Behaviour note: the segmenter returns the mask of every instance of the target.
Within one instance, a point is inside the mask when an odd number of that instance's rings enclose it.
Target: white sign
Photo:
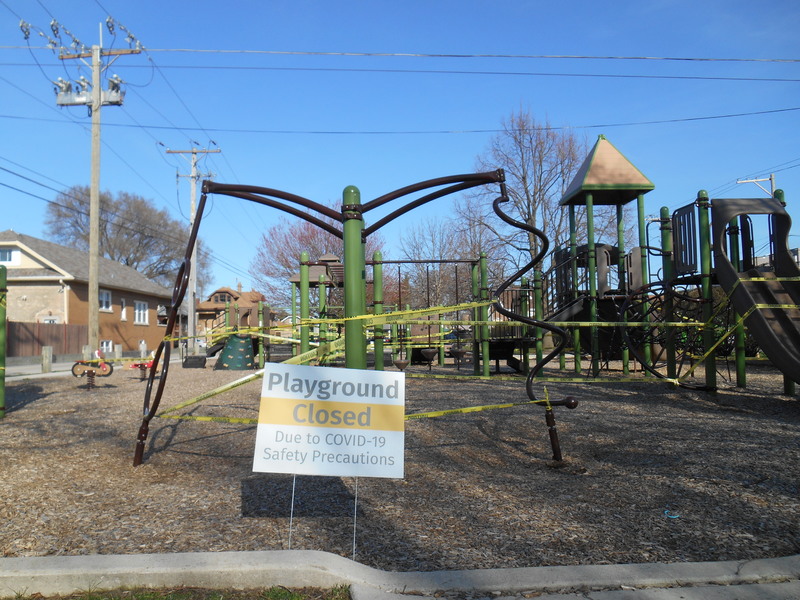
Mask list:
[[[313,475],[402,478],[404,474],[404,429],[405,395],[403,373],[279,364],[266,364],[264,373],[254,458],[253,471]]]

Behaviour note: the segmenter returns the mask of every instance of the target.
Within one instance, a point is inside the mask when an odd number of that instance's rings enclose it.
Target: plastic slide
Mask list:
[[[789,250],[788,243],[791,219],[781,202],[775,199],[728,199],[712,201],[713,242],[717,280],[720,285],[729,295],[738,315],[746,315],[745,324],[749,332],[772,363],[791,379],[800,384],[800,294],[800,270]],[[771,215],[773,227],[773,270],[746,269],[742,273],[734,266],[728,253],[727,229],[732,220],[740,215],[762,214]]]

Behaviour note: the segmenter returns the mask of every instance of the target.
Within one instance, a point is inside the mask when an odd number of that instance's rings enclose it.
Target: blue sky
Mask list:
[[[714,197],[765,196],[755,184],[736,184],[737,179],[766,177],[773,172],[800,229],[800,41],[800,5],[794,0],[776,0],[755,4],[750,0],[569,2],[517,1],[233,1],[0,0],[0,203],[4,228],[44,238],[45,206],[61,189],[90,182],[90,118],[85,107],[56,108],[52,80],[91,75],[79,60],[62,61],[46,46],[53,18],[86,46],[102,42],[104,48],[127,48],[121,25],[148,51],[118,58],[105,75],[118,74],[127,84],[124,106],[103,108],[101,189],[140,194],[188,224],[189,190],[187,157],[165,152],[196,147],[223,150],[206,156],[199,167],[218,181],[276,188],[325,203],[339,200],[345,185],[358,186],[364,202],[400,187],[430,178],[474,171],[476,160],[509,113],[523,109],[554,126],[571,126],[591,144],[602,133],[657,186],[645,197],[648,214],[684,206],[703,188]],[[252,285],[248,270],[261,234],[281,217],[279,212],[222,196],[213,198],[200,233],[215,255],[212,286]],[[451,200],[440,200],[433,209],[410,213],[384,232],[393,258],[400,228],[448,211]],[[609,59],[604,57],[755,59],[742,61]],[[20,17],[32,26],[28,47],[19,26]],[[110,13],[117,25],[115,39],[102,24]]]

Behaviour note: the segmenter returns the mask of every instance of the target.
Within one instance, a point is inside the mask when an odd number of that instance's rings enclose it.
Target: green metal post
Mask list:
[[[363,264],[362,271],[362,279],[360,288],[361,298],[360,296],[361,310],[361,315],[368,315],[367,304],[367,288],[366,265],[366,239],[364,235],[365,226],[362,215],[360,222],[361,236],[361,250],[359,256]],[[366,337],[366,329],[362,327],[365,351],[367,346]]]
[[[649,274],[647,248],[647,236],[645,218],[644,194],[639,194],[637,200],[638,233],[641,263],[642,284],[646,286],[649,282]],[[652,349],[649,344],[645,344],[643,351],[644,359],[648,364],[652,364]],[[648,302],[643,303],[643,309],[646,315],[648,309]],[[647,377],[651,376],[650,372],[645,370],[643,375]]]
[[[702,314],[704,323],[703,336],[704,353],[709,353],[704,362],[706,385],[711,390],[716,390],[716,358],[715,353],[710,351],[715,342],[715,331],[711,321],[713,313],[713,291],[711,283],[712,250],[711,243],[709,208],[709,199],[706,190],[699,190],[697,200],[701,271],[701,294],[704,302]]]
[[[576,221],[575,206],[571,204],[569,208],[570,244],[571,267],[572,273],[573,299],[577,300],[578,296],[578,275],[577,252],[577,228]],[[579,328],[573,328],[574,373],[580,374],[581,370],[581,347],[580,332]]]
[[[310,301],[309,297],[310,293],[309,270],[309,253],[305,251],[301,253],[300,262],[300,289],[299,293],[300,297],[300,317],[301,321],[300,332],[300,354],[307,353],[310,349],[309,327],[307,323],[310,317]]]
[[[746,364],[745,345],[746,337],[744,324],[739,321],[734,332],[735,346],[735,356],[737,387],[746,388]],[[729,255],[732,263],[737,272],[741,272],[741,265],[739,227],[737,219],[735,218],[729,222]]]
[[[624,209],[623,205],[617,205],[616,209],[617,227],[618,267],[618,287],[624,294],[627,288],[625,261],[625,232]],[[621,334],[619,338],[622,345],[621,353],[623,376],[629,376],[629,350],[623,339]]]
[[[413,333],[409,324],[406,322],[405,329],[405,354],[404,358],[409,361],[409,365],[410,364],[412,352],[412,346],[413,342],[412,337]],[[405,308],[406,311],[410,311],[410,305],[406,303]]]
[[[400,350],[398,335],[399,330],[397,323],[392,323],[391,326],[392,353],[392,360],[394,361],[398,359]]]
[[[228,300],[225,305],[225,320],[224,318],[226,332],[229,332],[231,328],[231,304]]]
[[[0,381],[0,419],[5,418],[5,390],[6,368],[6,344],[7,340],[6,336],[7,320],[7,267],[0,264],[0,377],[3,377]]]
[[[482,362],[482,372],[483,376],[488,377],[491,375],[489,334],[489,326],[485,324],[480,326],[482,331],[481,338],[481,344],[483,361]],[[480,272],[480,292],[481,300],[489,300],[487,254],[481,253],[479,258]],[[481,309],[481,321],[487,322],[489,318],[489,307],[484,305]]]
[[[481,336],[482,330],[479,326],[473,325],[473,369],[474,375],[480,375],[481,371],[479,358],[481,346]],[[472,263],[471,275],[472,277],[472,295],[474,302],[480,298],[480,290],[479,263]],[[481,315],[481,311],[477,308],[472,309],[473,317],[473,321],[480,321]]]
[[[320,320],[327,318],[327,299],[326,276],[320,273],[318,280],[318,315]],[[321,344],[327,343],[328,339],[328,325],[322,320],[318,326],[319,336],[318,342]],[[319,364],[326,364],[324,358]]]
[[[352,318],[363,315],[364,293],[366,282],[366,262],[362,240],[362,221],[360,191],[354,186],[349,186],[344,189],[342,210],[343,220],[344,268],[345,319],[345,357],[346,368],[366,369],[367,364],[365,331],[360,321]]]
[[[520,313],[527,318],[530,318],[530,290],[528,278],[522,277],[520,287]],[[520,331],[522,359],[522,373],[528,373],[529,369],[529,345],[527,341],[529,330],[528,326],[523,324]],[[534,335],[538,337],[539,329],[536,327]]]
[[[265,305],[265,312],[266,316],[265,320],[266,326],[266,332],[272,335],[272,323],[271,316],[272,312],[269,305]],[[264,361],[268,363],[271,359],[271,342],[270,338],[265,338],[265,344],[264,342],[265,352]]]
[[[543,284],[542,271],[538,269],[534,271],[534,318],[537,320],[543,320],[544,316],[543,299]],[[536,346],[536,359],[537,363],[541,362],[543,355],[544,342],[543,337],[543,330],[537,327],[535,330]],[[560,355],[563,357],[563,353]]]
[[[443,339],[444,332],[444,328],[441,322],[443,319],[443,315],[440,314],[436,316],[440,322],[437,329],[438,333],[438,366],[444,366],[445,362],[445,358],[444,337]]]
[[[383,265],[382,262],[382,253],[376,250],[373,254],[373,292],[374,314],[379,315],[384,313]],[[384,370],[384,325],[376,325],[373,330],[374,340],[375,366],[375,370]]]
[[[587,249],[588,253],[587,266],[589,281],[590,321],[595,324],[598,320],[598,300],[597,277],[597,268],[594,223],[594,210],[593,195],[587,192],[586,197],[587,229]],[[598,329],[593,324],[590,328],[591,334],[591,367],[593,376],[598,376],[600,371]]]
[[[258,301],[258,330],[259,334],[258,339],[258,359],[259,369],[263,368],[265,361],[264,356],[265,352],[264,335],[265,331],[264,326],[264,310],[263,301]]]
[[[672,253],[673,249],[672,236],[672,225],[668,206],[660,208],[662,259],[662,267],[665,281],[671,282],[674,276],[674,266]],[[667,377],[674,380],[677,373],[676,364],[675,327],[667,324],[666,342]],[[664,302],[664,322],[669,323],[674,323],[674,303],[672,294],[666,294]]]
[[[291,333],[291,338],[297,339],[298,335],[297,326],[298,321],[297,316],[297,284],[293,282],[291,284],[291,322],[292,326]],[[296,357],[298,348],[296,343],[292,342],[291,345],[292,351],[292,355]]]
[[[784,394],[788,396],[795,396],[796,390],[795,381],[788,376],[784,375]],[[786,207],[785,195],[782,189],[775,190],[773,195],[775,199],[779,201],[783,207]]]

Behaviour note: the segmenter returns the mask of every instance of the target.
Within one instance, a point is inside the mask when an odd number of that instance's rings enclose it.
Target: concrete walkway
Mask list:
[[[71,376],[71,369],[75,361],[57,362],[52,363],[50,372],[43,373],[41,363],[7,365],[5,377],[7,381],[16,381],[28,379],[35,379],[68,376]],[[182,362],[180,356],[171,358],[171,364]],[[125,364],[115,366],[115,370],[126,368]]]
[[[5,375],[6,381],[11,381],[32,378],[45,378],[59,376],[71,375],[71,368],[75,361],[65,362],[53,363],[51,366],[51,371],[47,373],[42,373],[42,365],[37,363],[32,364],[6,365],[6,371]]]
[[[800,599],[800,555],[752,561],[726,561],[702,563],[601,565],[422,572],[392,572],[377,570],[329,552],[283,551],[24,557],[0,558],[0,598],[33,595],[64,595],[79,591],[99,591],[127,587],[189,587],[255,589],[273,586],[329,588],[341,584],[350,585],[354,600],[384,600],[427,597],[514,598],[615,600],[740,599]]]

